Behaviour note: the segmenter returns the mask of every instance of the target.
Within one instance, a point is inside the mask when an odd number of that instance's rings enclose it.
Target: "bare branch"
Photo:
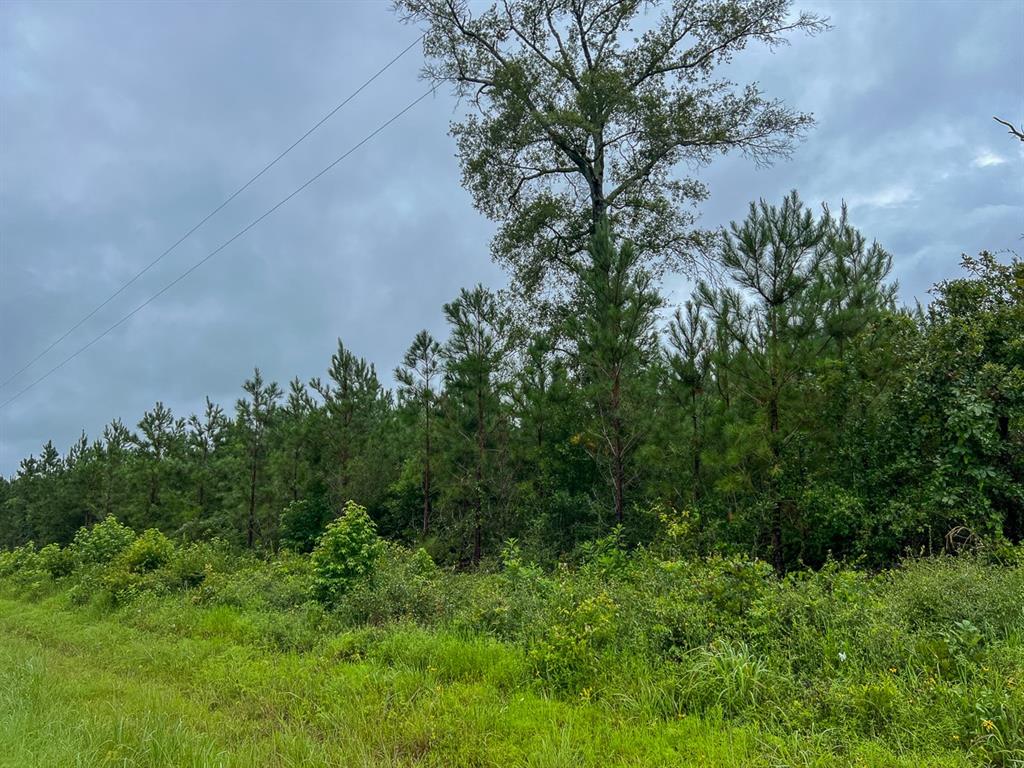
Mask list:
[[[995,121],[1007,127],[1010,134],[1016,137],[1024,143],[1024,130],[1017,129],[1013,124],[998,117],[992,117]]]

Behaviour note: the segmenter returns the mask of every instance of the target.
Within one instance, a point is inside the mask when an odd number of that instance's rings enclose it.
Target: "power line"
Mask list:
[[[4,388],[32,366],[56,346],[95,315],[179,246],[208,221],[307,138],[394,64],[423,39],[422,35],[395,56],[341,102],[325,115],[287,148],[266,165],[197,223],[169,247],[121,286],[101,303],[79,320],[18,370],[0,383],[0,389]]]
[[[5,401],[0,406],[1,410],[91,347],[185,278],[281,207],[294,197],[369,141],[427,97],[436,91],[436,85],[426,91],[321,170],[215,249],[209,253],[101,333]]]

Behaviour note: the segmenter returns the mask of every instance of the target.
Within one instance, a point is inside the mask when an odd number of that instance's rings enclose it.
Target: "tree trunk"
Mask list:
[[[257,472],[257,463],[254,455],[251,466],[250,481],[250,489],[248,511],[247,538],[247,544],[250,549],[254,548],[255,538],[256,520],[255,516],[256,498]]]
[[[624,519],[624,442],[622,433],[623,428],[620,410],[621,400],[621,387],[620,374],[617,369],[613,375],[611,409],[612,417],[611,421],[613,433],[612,455],[612,471],[615,517],[617,524],[622,524]]]
[[[482,556],[482,508],[483,486],[483,469],[485,454],[485,448],[483,396],[482,390],[478,388],[476,397],[477,413],[477,443],[476,490],[474,524],[474,540],[473,563],[478,565]]]
[[[430,410],[429,403],[425,403],[425,449],[423,483],[423,509],[422,532],[423,537],[428,536],[431,513],[431,451]]]
[[[692,440],[692,496],[694,503],[700,498],[701,492],[700,474],[701,470],[700,443],[698,428],[697,399],[697,390],[695,388],[691,390],[691,421],[693,433]]]
[[[776,482],[773,477],[770,482],[773,488],[775,498],[773,502],[770,530],[773,567],[777,575],[781,576],[784,572],[784,567],[782,533],[782,521],[783,503],[780,495],[775,487]],[[769,413],[770,446],[773,463],[772,472],[778,473],[781,453],[778,439],[779,425],[778,398],[773,378],[772,385],[772,392],[768,403]]]

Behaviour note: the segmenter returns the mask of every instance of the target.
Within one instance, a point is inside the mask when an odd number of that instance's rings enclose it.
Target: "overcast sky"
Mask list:
[[[379,3],[15,3],[0,3],[0,380],[4,380],[168,246],[419,34]],[[462,187],[447,124],[457,114],[451,94],[441,92],[418,106],[220,254],[74,360],[0,412],[0,473],[7,474],[51,437],[62,451],[84,430],[93,437],[115,416],[132,425],[158,398],[185,416],[210,396],[230,408],[255,364],[278,381],[324,374],[339,335],[351,349],[373,361],[386,379],[419,328],[444,335],[441,305],[471,283],[501,286],[506,278],[487,256],[493,225],[476,212]],[[848,200],[854,224],[893,252],[903,300],[926,299],[928,286],[956,273],[961,252],[1021,248],[1024,229],[1024,151],[991,117],[1024,121],[1024,1],[858,2],[802,3],[831,17],[834,30],[771,53],[753,48],[741,54],[730,71],[733,80],[758,80],[766,92],[815,115],[819,123],[789,161],[761,171],[739,158],[728,158],[700,173],[712,190],[701,217],[707,227],[743,217],[748,201],[762,196],[775,201],[794,186],[808,202]],[[302,145],[108,307],[0,392],[2,402],[87,342],[422,93],[418,46]],[[686,297],[683,277],[666,286],[675,299]]]

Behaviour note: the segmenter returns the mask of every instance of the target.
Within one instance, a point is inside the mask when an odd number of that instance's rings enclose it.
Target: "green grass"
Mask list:
[[[780,736],[711,716],[650,717],[634,702],[553,699],[531,679],[524,653],[513,645],[408,627],[359,630],[324,637],[305,653],[274,651],[248,641],[238,625],[247,617],[222,606],[196,607],[177,600],[179,622],[143,618],[141,608],[113,613],[69,608],[61,595],[33,603],[0,598],[0,766],[509,766],[950,766],[973,765],[962,752],[942,751],[925,756],[908,750],[899,753],[869,739],[849,744],[838,754],[827,733]]]
[[[466,574],[439,568],[421,554],[387,544],[369,572],[318,602],[318,571],[309,557],[283,553],[265,559],[212,544],[176,545],[153,532],[139,536],[110,519],[77,536],[73,546],[0,552],[0,766],[689,766],[763,768],[828,766],[1024,768],[1024,549],[1004,554],[910,559],[889,570],[872,574],[835,563],[776,579],[766,564],[735,557],[689,558],[640,549],[546,570],[523,560],[510,544],[500,567]]]

